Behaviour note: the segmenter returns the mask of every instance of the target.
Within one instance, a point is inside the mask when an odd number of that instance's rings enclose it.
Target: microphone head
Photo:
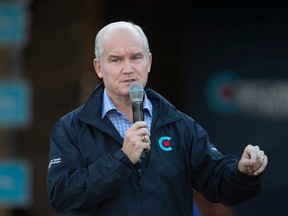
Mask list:
[[[132,83],[130,86],[129,93],[132,104],[134,102],[142,102],[144,97],[144,90],[141,83]]]

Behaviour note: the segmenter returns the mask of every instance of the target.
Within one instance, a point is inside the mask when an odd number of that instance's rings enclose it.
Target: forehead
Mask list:
[[[116,28],[110,29],[106,32],[104,37],[103,38],[103,47],[106,51],[126,49],[130,48],[131,49],[143,49],[144,51],[144,43],[142,38],[138,32],[135,29],[126,27],[122,27],[120,28]]]

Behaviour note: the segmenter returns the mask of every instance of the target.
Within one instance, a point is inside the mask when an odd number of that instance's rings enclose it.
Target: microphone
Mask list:
[[[143,104],[144,95],[144,91],[142,86],[141,83],[132,83],[130,86],[129,93],[132,104],[133,117],[133,121],[134,123],[138,121],[144,121]],[[141,155],[141,159],[145,158],[146,156],[146,151],[144,150]]]

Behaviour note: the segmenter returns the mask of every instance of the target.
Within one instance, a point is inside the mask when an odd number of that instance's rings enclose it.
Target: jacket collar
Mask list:
[[[152,103],[153,105],[153,119],[151,129],[152,132],[160,127],[165,125],[176,121],[182,118],[182,116],[176,108],[166,99],[161,95],[153,90],[149,88],[145,88],[145,89],[147,96]]]
[[[102,83],[100,83],[92,93],[84,105],[79,113],[79,118],[85,122],[92,125],[97,126],[98,123],[99,125],[99,120],[101,120],[101,116],[103,99],[104,84]]]
[[[144,89],[149,99],[153,105],[153,113],[152,130],[160,127],[165,124],[178,120],[181,116],[174,106],[162,96],[160,94],[149,88],[145,87]],[[102,110],[103,96],[103,92],[105,87],[103,83],[100,83],[95,89],[84,105],[79,113],[79,118],[83,121],[87,123],[103,130],[108,126],[102,118],[101,119]]]

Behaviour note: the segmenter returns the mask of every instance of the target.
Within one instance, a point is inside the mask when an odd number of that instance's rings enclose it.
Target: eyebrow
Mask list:
[[[132,55],[139,55],[144,56],[144,53],[142,52],[137,52]]]
[[[118,55],[112,54],[107,57],[109,58],[117,58],[122,56],[120,55]]]
[[[109,57],[107,58],[118,58],[123,56],[120,54],[111,54],[107,56]],[[144,53],[140,51],[138,52],[132,53],[131,56],[136,56],[137,55],[144,56]]]

